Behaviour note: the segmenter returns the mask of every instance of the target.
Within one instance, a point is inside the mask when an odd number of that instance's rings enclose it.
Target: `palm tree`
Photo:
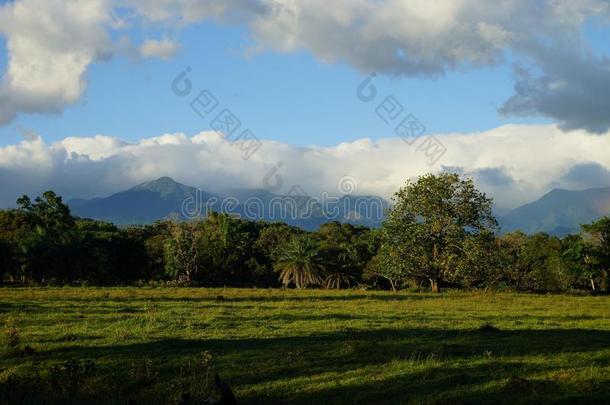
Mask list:
[[[355,280],[354,272],[353,270],[356,265],[358,259],[358,255],[356,249],[352,247],[344,245],[340,245],[338,249],[335,249],[328,253],[336,259],[332,260],[329,256],[328,262],[332,264],[326,270],[323,284],[326,289],[339,289],[344,286],[349,288]]]
[[[276,270],[280,272],[279,280],[286,286],[293,284],[299,289],[305,288],[311,285],[320,284],[322,280],[320,274],[323,270],[322,258],[316,243],[309,235],[299,235],[292,238],[286,245],[281,253],[275,266]]]
[[[339,289],[344,286],[350,287],[355,278],[349,271],[349,269],[340,268],[328,273],[324,280],[324,287],[327,289]]]

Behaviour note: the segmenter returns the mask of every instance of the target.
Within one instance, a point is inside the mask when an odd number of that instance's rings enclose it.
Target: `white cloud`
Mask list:
[[[373,71],[395,75],[417,75],[440,76],[449,70],[490,65],[502,62],[509,51],[520,63],[540,72],[539,79],[521,68],[516,78],[515,94],[500,110],[505,115],[541,115],[555,119],[564,129],[583,129],[598,133],[605,133],[610,127],[610,66],[606,57],[596,56],[584,37],[584,23],[595,16],[597,23],[609,24],[610,3],[604,0],[543,0],[539,1],[523,0],[490,1],[474,0],[381,0],[339,0],[331,2],[323,0],[277,0],[271,3],[270,12],[261,14],[249,24],[260,49],[269,48],[286,52],[307,49],[323,60],[346,62],[367,73]]]
[[[8,64],[0,83],[0,125],[10,122],[20,113],[59,113],[67,106],[78,101],[87,88],[86,72],[92,63],[112,57],[115,52],[126,53],[124,38],[113,44],[108,33],[110,29],[121,29],[129,26],[129,22],[115,15],[116,7],[125,4],[120,0],[17,0],[0,5],[0,34],[7,39]],[[177,44],[164,38],[160,40],[147,40],[138,51],[139,56],[169,58],[176,52]]]
[[[163,38],[159,40],[151,39],[146,40],[140,47],[140,53],[143,57],[147,58],[156,57],[162,59],[170,59],[178,50],[180,46],[178,43],[167,38]]]
[[[609,24],[610,4],[605,0],[543,0],[539,1],[523,0],[488,1],[478,0],[334,0],[261,0],[259,8],[250,8],[248,23],[258,50],[270,49],[282,52],[308,50],[320,59],[329,62],[345,62],[366,73],[373,71],[394,75],[415,75],[440,76],[449,70],[493,65],[503,61],[507,52],[511,52],[521,63],[540,72],[540,78],[534,78],[524,70],[516,78],[515,95],[508,100],[500,111],[507,115],[541,115],[555,119],[564,129],[583,129],[598,133],[606,132],[610,127],[610,93],[604,90],[610,86],[610,68],[605,57],[595,56],[583,33],[584,25],[589,18],[596,18],[596,22]],[[190,15],[203,17],[202,8],[208,10],[205,16],[222,18],[229,13],[228,9],[244,11],[250,2],[237,0],[216,8],[202,6]],[[191,0],[174,0],[160,3],[183,4],[182,10],[194,8]]]
[[[88,65],[93,61],[107,56],[109,41],[104,25],[110,23],[109,5],[107,0],[75,1],[51,0],[22,0],[4,4],[0,9],[0,33],[6,36],[9,59],[8,66],[0,86],[0,124],[8,122],[19,112],[58,112],[66,105],[77,101],[86,87],[85,75]]]
[[[502,108],[503,113],[551,116],[565,129],[581,128],[600,133],[606,132],[610,126],[610,92],[596,90],[599,83],[604,90],[610,84],[610,69],[605,58],[595,53],[583,34],[585,23],[594,17],[597,23],[609,25],[610,3],[606,0],[510,0],[494,1],[472,0],[183,0],[16,0],[0,6],[0,33],[7,38],[9,61],[0,89],[0,124],[8,122],[21,112],[59,112],[67,105],[76,102],[86,89],[86,72],[91,63],[106,58],[131,46],[124,38],[112,45],[108,32],[132,26],[179,28],[209,19],[248,26],[256,45],[254,49],[287,52],[307,50],[323,61],[347,63],[360,70],[397,75],[439,76],[450,70],[493,65],[503,61],[507,52],[540,74],[536,76],[522,69],[517,77],[515,95]],[[140,49],[128,49],[144,56],[170,58],[176,51],[178,45],[169,39],[151,40],[145,42]]]
[[[260,15],[250,24],[255,36],[264,45],[284,51],[307,49],[325,60],[343,60],[367,72],[374,70],[394,74],[442,74],[448,69],[466,65],[489,65],[501,59],[505,50],[511,48],[518,51],[523,44],[569,40],[573,44],[581,40],[580,30],[585,19],[593,14],[608,13],[608,4],[600,0],[574,2],[567,0],[510,0],[493,2],[477,0],[384,0],[380,1],[362,0],[339,0],[331,2],[320,0],[278,0],[271,2],[271,11]]]
[[[3,187],[0,197],[0,206],[9,206],[22,193],[36,194],[52,188],[68,198],[87,198],[103,196],[130,188],[138,183],[169,175],[178,181],[212,191],[240,188],[258,189],[277,185],[277,178],[263,182],[279,163],[280,184],[273,191],[278,194],[287,193],[297,184],[312,196],[325,192],[338,196],[337,183],[342,177],[350,176],[358,180],[358,194],[372,194],[388,197],[408,179],[432,171],[451,170],[473,175],[479,187],[495,197],[500,208],[510,208],[533,200],[555,187],[575,188],[610,185],[604,183],[608,176],[597,176],[599,184],[589,179],[585,182],[578,181],[594,167],[597,174],[610,168],[610,134],[592,135],[582,131],[564,132],[556,126],[505,126],[481,133],[437,135],[448,151],[434,166],[428,166],[428,158],[415,146],[409,146],[400,139],[382,139],[378,141],[363,139],[334,146],[298,148],[274,141],[266,141],[256,154],[244,162],[240,148],[214,133],[204,132],[191,137],[184,134],[166,134],[132,143],[101,135],[87,138],[71,137],[49,145],[40,138],[31,138],[18,144],[0,148],[0,181]]]
[[[216,0],[123,0],[123,3],[135,10],[138,14],[149,22],[167,24],[178,26],[183,26],[199,22],[208,18],[216,18],[224,21],[237,22],[243,22],[253,15],[257,15],[265,12],[268,3],[272,3],[274,0],[224,0],[220,1]]]
[[[563,51],[538,49],[536,56],[542,68],[538,75],[520,66],[515,67],[516,78],[515,95],[505,102],[500,112],[506,115],[543,115],[554,119],[566,130],[582,128],[595,133],[605,133],[610,125],[610,60],[596,57],[592,55],[575,55],[571,53],[567,54]]]

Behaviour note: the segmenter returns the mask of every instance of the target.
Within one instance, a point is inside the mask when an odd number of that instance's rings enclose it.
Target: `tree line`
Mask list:
[[[573,290],[608,291],[610,263],[610,216],[582,227],[582,232],[561,239],[544,233],[529,235],[519,232],[499,235],[497,222],[492,213],[492,200],[476,189],[472,180],[455,174],[425,175],[407,184],[396,193],[386,221],[379,230],[335,222],[324,224],[316,232],[309,232],[281,223],[253,222],[215,213],[194,221],[164,220],[152,224],[120,228],[110,223],[73,217],[60,197],[50,191],[33,200],[26,196],[17,200],[17,209],[0,210],[0,272],[5,283],[117,285],[143,283],[173,283],[177,285],[321,288],[335,289],[356,287],[439,291],[443,288],[505,289],[534,292],[563,292]]]

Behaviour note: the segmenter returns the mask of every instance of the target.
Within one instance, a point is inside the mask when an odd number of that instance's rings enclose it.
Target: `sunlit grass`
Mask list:
[[[174,401],[186,391],[195,396],[209,395],[209,387],[196,386],[215,371],[232,386],[241,403],[308,403],[453,402],[461,400],[466,402],[594,401],[610,398],[610,297],[548,296],[482,293],[446,293],[439,295],[360,291],[133,288],[27,288],[21,289],[0,289],[0,308],[4,332],[9,324],[20,332],[18,348],[2,343],[0,381],[5,396],[10,392],[13,400],[31,400],[40,395],[59,395],[57,387],[31,388],[52,378],[51,368],[68,360],[94,360],[95,370],[83,377],[72,399],[120,402],[128,399]],[[205,352],[213,358],[209,367],[200,365]]]

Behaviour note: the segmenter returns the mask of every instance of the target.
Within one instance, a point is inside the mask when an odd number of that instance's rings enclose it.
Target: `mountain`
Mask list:
[[[557,189],[551,191],[536,201],[517,208],[499,219],[500,224],[503,232],[521,230],[526,233],[546,232],[553,235],[562,236],[580,231],[580,225],[590,223],[610,213],[610,188],[597,188],[578,191],[572,191]]]
[[[296,192],[288,196],[279,196],[264,190],[235,190],[219,196],[181,184],[168,177],[164,177],[153,181],[143,183],[128,190],[107,197],[88,200],[73,200],[68,203],[74,215],[112,222],[119,225],[145,224],[166,218],[171,215],[177,215],[183,219],[204,216],[211,211],[221,212],[251,220],[280,221],[309,230],[315,230],[323,223],[337,221],[372,227],[379,227],[384,218],[389,205],[385,200],[372,196],[347,196],[332,198],[323,201]]]
[[[78,216],[107,221],[120,225],[148,223],[165,218],[173,213],[181,214],[183,203],[187,198],[194,198],[199,191],[195,188],[178,183],[166,176],[157,180],[140,184],[126,191],[115,194],[105,198],[98,198],[91,200],[71,200],[68,204],[73,214]]]
[[[235,189],[223,194],[216,195],[179,183],[168,177],[163,178],[143,183],[128,190],[103,198],[88,200],[73,200],[68,203],[74,215],[112,222],[118,225],[145,224],[164,219],[171,215],[177,215],[184,219],[205,215],[212,210],[251,220],[279,221],[308,230],[314,230],[324,223],[334,221],[378,228],[383,221],[389,205],[387,201],[375,196],[356,196],[348,195],[323,201],[295,192],[288,196],[280,196],[264,190]],[[498,217],[502,232],[521,230],[526,233],[546,232],[558,236],[579,232],[581,224],[590,223],[610,213],[610,187],[577,191],[553,190],[538,200],[513,210],[507,214]]]

